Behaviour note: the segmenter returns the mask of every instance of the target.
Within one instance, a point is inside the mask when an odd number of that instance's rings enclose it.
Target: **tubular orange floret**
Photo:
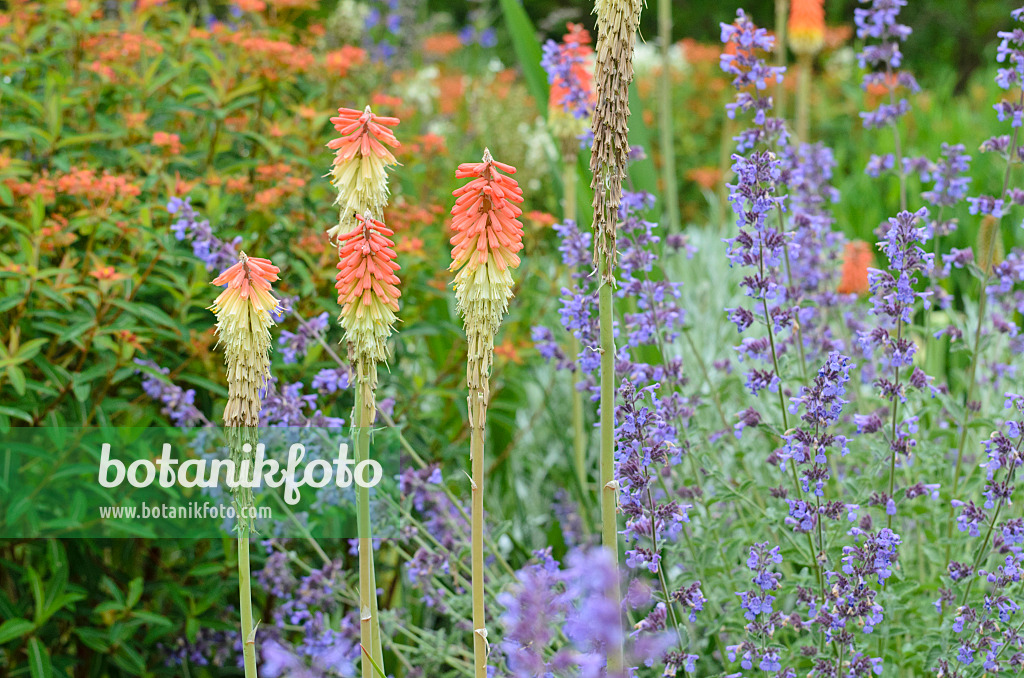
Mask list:
[[[520,265],[518,253],[522,248],[523,225],[517,218],[523,213],[516,203],[523,203],[522,191],[515,180],[501,172],[511,174],[516,171],[514,167],[495,161],[486,149],[481,163],[462,163],[456,172],[456,178],[470,178],[469,183],[453,192],[456,201],[451,211],[454,234],[449,242],[453,245],[450,270],[455,272],[454,284],[459,309],[466,321],[467,332],[471,325],[479,325],[482,332],[495,332],[512,296],[513,282],[510,270]]]
[[[396,261],[395,243],[389,238],[394,233],[380,221],[356,214],[357,227],[339,237],[339,260],[335,286],[338,292],[338,303],[343,307],[338,320],[346,332],[346,338],[357,359],[367,358],[375,362],[385,361],[387,355],[386,342],[397,319],[400,280],[395,273],[400,268]]]
[[[451,270],[456,271],[467,265],[482,266],[492,260],[499,270],[518,267],[520,260],[515,253],[522,249],[523,224],[517,220],[523,211],[515,204],[523,202],[522,191],[515,180],[498,172],[515,173],[514,167],[493,160],[487,150],[482,163],[465,163],[460,165],[456,173],[457,178],[473,178],[470,182],[452,193],[457,199],[451,211],[453,218],[452,227],[457,233],[449,240],[453,246]]]
[[[399,118],[376,116],[368,106],[361,112],[353,109],[339,108],[337,116],[330,118],[340,136],[328,143],[327,147],[336,152],[331,171],[332,183],[339,193],[335,204],[340,205],[339,223],[327,231],[329,236],[335,242],[339,233],[348,231],[356,227],[355,215],[360,214],[373,219],[382,219],[389,193],[387,185],[387,168],[397,166],[397,161],[389,148],[398,148],[400,144],[391,129],[399,124]]]
[[[825,12],[822,0],[792,0],[791,11],[788,26],[789,44],[794,53],[799,54],[813,55],[820,51],[824,45],[825,39]]]
[[[229,398],[224,414],[225,424],[229,426],[257,426],[260,407],[260,391],[265,385],[269,376],[271,342],[270,329],[274,323],[272,315],[277,309],[279,303],[272,293],[272,282],[278,279],[279,268],[266,259],[249,257],[242,251],[237,262],[214,279],[212,285],[227,285],[210,308],[217,317],[216,332],[225,349]]]

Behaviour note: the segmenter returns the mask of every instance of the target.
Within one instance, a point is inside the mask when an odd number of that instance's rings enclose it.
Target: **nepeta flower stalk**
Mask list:
[[[908,0],[861,0],[862,4],[870,3],[870,8],[854,10],[858,38],[879,40],[878,44],[867,44],[857,56],[861,67],[872,70],[863,77],[863,87],[883,86],[888,94],[888,103],[881,104],[873,111],[860,113],[865,128],[880,128],[891,126],[894,137],[894,153],[883,157],[872,155],[872,162],[894,170],[899,177],[900,210],[907,210],[907,182],[908,170],[903,160],[898,122],[911,108],[906,99],[897,99],[897,91],[904,89],[912,93],[920,90],[915,78],[909,71],[899,69],[903,61],[899,45],[912,33],[911,28],[896,21],[901,7],[906,6]]]
[[[339,192],[335,204],[340,206],[339,223],[326,231],[332,242],[336,242],[338,235],[357,227],[356,215],[378,220],[384,219],[383,211],[388,201],[387,170],[399,164],[388,148],[398,148],[399,144],[391,128],[399,124],[399,118],[376,116],[368,106],[361,112],[352,109],[338,108],[338,116],[332,117],[331,121],[341,136],[329,142],[326,147],[336,151],[330,175],[332,184]]]
[[[272,293],[271,283],[278,279],[279,269],[266,259],[251,258],[241,251],[239,261],[213,280],[213,284],[227,286],[210,307],[217,317],[216,332],[225,351],[229,395],[223,416],[225,425],[229,430],[229,447],[237,468],[242,468],[242,461],[251,460],[257,441],[256,429],[261,408],[261,391],[268,384],[271,346],[270,328],[274,323],[272,315],[278,308],[278,301]],[[249,558],[249,537],[253,528],[252,513],[254,502],[251,488],[240,485],[234,491],[234,505],[239,518],[237,539],[241,625],[245,678],[256,678],[256,652],[252,610]]]
[[[485,148],[481,163],[462,163],[455,174],[458,179],[470,178],[469,183],[454,191],[456,201],[452,209],[452,263],[449,270],[455,272],[454,285],[459,311],[463,318],[468,347],[467,362],[468,413],[471,432],[472,500],[471,523],[471,568],[473,611],[474,661],[476,678],[486,678],[488,647],[484,601],[483,510],[485,470],[484,463],[484,444],[489,393],[489,374],[493,362],[494,338],[513,293],[512,270],[519,266],[523,231],[518,218],[523,211],[516,204],[523,202],[522,191],[514,179],[501,173],[515,174],[515,168],[494,160]]]
[[[392,332],[398,310],[399,280],[395,273],[399,269],[390,230],[379,221],[356,214],[357,228],[338,236],[340,258],[337,277],[338,302],[342,307],[339,322],[345,331],[345,340],[356,377],[356,396],[353,417],[357,464],[370,458],[370,433],[376,412],[377,363],[386,361],[388,354],[386,341]],[[363,645],[377,664],[383,668],[383,659],[377,610],[369,495],[368,488],[359,487],[357,491],[359,537],[358,542],[360,583],[360,634]],[[370,678],[373,674],[373,667],[364,659],[362,663],[363,677]]]
[[[593,78],[588,61],[593,52],[589,45],[590,35],[580,24],[569,23],[562,45],[551,40],[545,43],[542,64],[548,74],[550,93],[548,123],[553,136],[559,140],[562,158],[563,196],[563,229],[576,230],[577,212],[578,153],[587,132],[594,102]],[[582,495],[586,495],[587,474],[586,451],[587,436],[585,431],[583,394],[574,387],[572,396],[574,461]],[[570,354],[576,356],[580,350],[579,340],[574,336],[570,339]]]
[[[1020,89],[1016,103],[1004,99],[994,106],[1000,120],[1010,119],[1013,132],[1010,138],[988,140],[981,146],[982,150],[1006,149],[1006,165],[1000,197],[988,196],[968,197],[972,214],[991,215],[996,221],[989,226],[992,230],[984,256],[982,270],[984,277],[981,282],[972,357],[968,371],[968,384],[965,398],[952,491],[955,499],[959,486],[959,477],[968,434],[968,425],[977,383],[977,369],[981,356],[982,329],[986,314],[988,298],[987,288],[992,278],[994,258],[997,244],[1001,239],[999,229],[1005,206],[1004,199],[1013,195],[1009,185],[1011,169],[1018,159],[1019,134],[1024,121],[1024,30],[1019,27],[1014,31],[998,33],[1002,40],[997,50],[997,62],[1008,63],[1011,68],[998,68],[996,81],[1000,88],[1008,91],[1015,87]],[[1024,22],[1024,7],[1011,11],[1011,17],[1018,22]],[[952,523],[953,511],[951,507],[947,529],[947,536],[952,535]],[[949,551],[947,546],[946,556],[948,561]]]
[[[594,139],[590,163],[594,196],[594,263],[600,274],[599,303],[601,374],[600,428],[601,434],[600,475],[602,527],[602,543],[618,564],[616,505],[617,488],[614,481],[615,348],[613,329],[613,287],[615,283],[616,229],[630,148],[628,140],[629,86],[633,78],[633,55],[642,4],[641,0],[597,0],[595,7],[598,30],[596,73],[597,102],[592,123]],[[623,653],[620,645],[608,648],[608,673],[615,674],[623,669]]]
[[[869,285],[872,292],[872,313],[879,318],[879,326],[869,331],[860,331],[858,340],[864,353],[869,356],[877,347],[883,351],[882,366],[892,370],[893,380],[881,375],[876,381],[881,396],[892,403],[891,413],[889,483],[887,509],[889,529],[895,512],[895,468],[898,457],[908,457],[916,443],[909,434],[916,430],[916,417],[899,422],[899,404],[907,401],[906,394],[909,388],[922,389],[929,386],[930,380],[921,369],[912,365],[917,346],[905,330],[911,323],[917,300],[921,300],[925,308],[930,307],[930,292],[916,292],[913,287],[918,281],[917,274],[931,269],[934,255],[926,252],[919,246],[926,241],[926,229],[919,225],[928,217],[927,207],[913,213],[903,211],[890,220],[879,246],[889,260],[889,270],[869,269]],[[902,371],[903,367],[913,368],[907,374]]]

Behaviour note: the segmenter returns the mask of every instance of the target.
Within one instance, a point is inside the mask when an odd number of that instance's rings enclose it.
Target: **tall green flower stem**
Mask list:
[[[597,99],[592,121],[593,143],[590,165],[594,195],[594,263],[600,274],[599,315],[601,363],[600,394],[600,468],[602,543],[617,568],[618,552],[616,508],[618,488],[614,476],[615,347],[613,331],[613,302],[618,214],[628,159],[629,86],[634,76],[633,59],[636,37],[643,0],[595,0],[598,32],[595,73]],[[623,669],[623,645],[613,643],[607,650],[607,672],[617,676]],[[621,594],[617,584],[609,593],[618,608]]]
[[[216,330],[218,344],[224,347],[228,392],[228,398],[223,415],[232,460],[239,469],[249,468],[253,474],[252,460],[258,440],[259,414],[261,410],[261,391],[266,387],[269,375],[272,317],[280,305],[272,293],[272,282],[278,279],[279,269],[266,259],[248,257],[244,252],[240,252],[238,261],[213,280],[212,284],[226,286],[210,308],[217,317]],[[254,500],[251,487],[240,484],[234,491],[233,499],[237,518],[240,626],[245,678],[256,678],[256,628],[253,622],[249,553],[249,539],[254,530],[253,518]]]
[[[379,667],[384,668],[375,581],[369,489],[356,483],[357,503],[359,591],[360,621],[360,641],[364,649]],[[357,387],[355,393],[353,440],[356,452],[356,465],[370,459],[370,439],[376,411],[374,385],[376,381],[376,364],[365,358],[355,363]],[[371,662],[361,661],[363,678],[375,678],[375,670]]]
[[[588,438],[585,425],[585,414],[583,394],[572,383],[573,442],[575,470],[582,497],[586,500],[588,480],[588,469],[586,449]],[[562,144],[563,208],[564,221],[577,221],[578,139],[568,139]],[[581,347],[577,338],[572,336],[569,343],[570,355],[574,357],[580,353]],[[575,372],[571,378],[575,383]]]
[[[250,558],[250,536],[254,530],[253,517],[254,500],[251,488],[240,487],[235,489],[234,500],[236,514],[238,518],[237,529],[237,562],[239,582],[239,601],[241,638],[243,647],[244,678],[257,678],[255,635],[252,606]],[[253,462],[253,451],[258,441],[257,429],[247,426],[230,426],[228,430],[229,448],[237,468],[243,468],[242,463],[247,460],[250,468]]]
[[[671,0],[658,0],[657,16],[658,20],[659,44],[662,67],[662,76],[659,83],[659,136],[662,164],[663,189],[667,208],[667,214],[670,232],[677,233],[681,230],[673,128],[672,83],[672,74],[670,58],[670,49],[672,42],[672,13]]]
[[[454,284],[459,312],[463,317],[467,343],[467,409],[470,427],[471,475],[471,575],[475,678],[486,678],[488,646],[485,607],[484,530],[485,435],[487,410],[489,399],[489,376],[493,362],[494,338],[513,295],[514,281],[510,272],[521,264],[517,254],[522,248],[522,224],[515,217],[520,213],[516,203],[523,203],[522,191],[510,175],[515,173],[515,168],[493,159],[486,148],[481,163],[462,163],[455,174],[470,181],[452,193],[457,198],[452,210],[452,263],[449,270],[455,271]]]
[[[973,352],[968,372],[968,382],[961,424],[951,498],[956,499],[958,490],[964,450],[966,445],[971,410],[970,406],[975,394],[977,384],[976,375],[981,353],[982,328],[987,309],[987,288],[990,281],[997,245],[1001,236],[1000,232],[1001,218],[992,221],[990,227],[993,231],[986,239],[988,243],[985,259],[981,262],[984,275],[980,285],[977,320],[974,335]],[[1013,161],[1017,154],[1020,127],[1015,127],[1011,139],[1000,197],[1005,196],[1008,189]],[[950,550],[949,538],[951,538],[955,507],[951,506],[947,520],[947,541],[945,560],[949,562]],[[1024,105],[1024,89],[1018,101]]]
[[[474,662],[476,678],[487,678],[487,658],[488,648],[486,628],[484,579],[483,532],[484,515],[483,506],[485,473],[484,452],[486,417],[489,392],[489,361],[486,354],[490,353],[484,344],[493,344],[493,335],[485,339],[480,332],[466,333],[471,348],[467,364],[468,412],[471,431],[471,483],[472,491],[471,514],[471,561],[472,607],[474,638]]]
[[[802,143],[810,143],[810,110],[811,86],[813,71],[813,55],[805,53],[798,55],[797,62],[796,123],[796,131],[798,140]]]

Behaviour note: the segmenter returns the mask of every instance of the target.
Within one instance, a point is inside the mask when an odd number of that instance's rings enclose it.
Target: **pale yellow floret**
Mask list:
[[[578,149],[580,136],[584,134],[590,127],[590,118],[578,118],[560,106],[550,108],[548,118],[548,127],[553,137],[558,140],[567,144],[571,147]]]
[[[389,195],[386,171],[387,165],[383,159],[374,155],[368,156],[357,156],[348,161],[333,166],[330,173],[332,184],[339,193],[335,203],[340,208],[339,223],[327,231],[331,242],[335,242],[338,235],[349,232],[357,226],[356,214],[383,221],[383,211],[388,201]]]
[[[237,289],[226,288],[217,298],[211,309],[217,316],[216,333],[225,350],[225,360],[229,390],[229,397],[224,416],[225,423],[230,426],[257,426],[260,407],[260,392],[265,386],[269,378],[271,341],[270,328],[274,323],[270,313],[276,310],[278,302],[269,292],[250,287],[250,299],[243,298]]]
[[[510,268],[499,269],[490,258],[482,265],[468,264],[459,270],[454,277],[454,286],[460,314],[465,318],[467,330],[471,322],[484,323],[480,329],[491,328],[492,333],[496,331],[512,297],[514,284]]]
[[[388,355],[386,342],[392,331],[397,318],[393,310],[373,296],[370,305],[364,305],[360,300],[346,305],[339,317],[339,322],[345,331],[344,341],[348,343],[356,359],[366,358],[373,362],[386,362]]]

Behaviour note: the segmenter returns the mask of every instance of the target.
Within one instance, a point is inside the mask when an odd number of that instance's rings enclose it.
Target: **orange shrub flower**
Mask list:
[[[790,46],[794,53],[799,54],[813,55],[820,51],[825,43],[825,12],[822,0],[792,0],[790,16],[788,24],[788,34]]]
[[[171,134],[164,132],[155,132],[152,137],[151,143],[155,146],[167,149],[170,154],[175,155],[180,154],[182,147],[180,141],[180,136],[177,134]]]
[[[100,281],[117,281],[125,278],[126,276],[117,272],[113,266],[105,265],[99,265],[88,274]]]
[[[366,59],[366,52],[361,48],[351,45],[345,45],[339,49],[329,52],[325,56],[325,67],[332,76],[345,77],[352,66],[364,63]]]
[[[423,40],[422,47],[425,53],[432,56],[444,57],[458,50],[461,46],[461,41],[457,34],[449,32],[443,32],[428,36]]]
[[[522,191],[514,179],[501,173],[514,174],[516,168],[494,160],[486,148],[481,162],[460,164],[456,173],[457,179],[469,178],[470,182],[453,192],[456,201],[452,209],[452,262],[448,270],[455,272],[454,285],[460,311],[466,319],[467,327],[473,322],[489,323],[492,336],[513,295],[512,269],[519,267],[520,259],[516,253],[522,249],[523,224],[517,218],[523,213],[516,203],[523,203]]]
[[[362,215],[371,219],[382,219],[384,207],[388,202],[387,169],[398,164],[389,147],[397,149],[400,145],[391,129],[399,124],[399,118],[375,116],[368,105],[362,112],[353,109],[339,108],[337,116],[330,119],[341,136],[329,142],[326,146],[336,152],[331,172],[331,183],[339,191],[335,204],[340,205],[339,223],[326,232],[333,242],[341,232],[350,232],[356,225],[356,215]]]
[[[395,273],[400,268],[396,261],[395,243],[389,238],[395,234],[381,222],[356,214],[357,227],[351,231],[339,236],[339,260],[335,286],[338,292],[338,302],[342,307],[339,322],[345,331],[345,338],[352,350],[357,361],[368,359],[374,363],[385,361],[387,357],[386,341],[392,332],[397,318],[400,280]]]

